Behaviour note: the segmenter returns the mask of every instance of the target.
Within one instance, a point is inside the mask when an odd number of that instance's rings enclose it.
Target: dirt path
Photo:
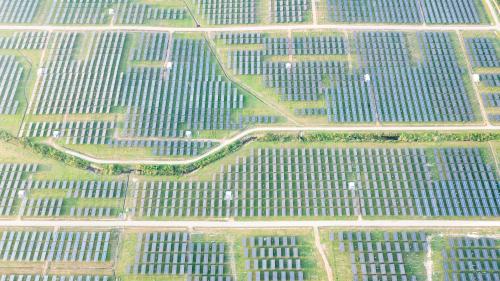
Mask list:
[[[316,26],[318,23],[317,9],[317,5],[316,5],[317,0],[311,0],[311,8],[312,12],[313,24],[314,25]]]
[[[433,270],[432,251],[431,243],[432,241],[432,235],[428,235],[426,241],[427,245],[426,254],[426,258],[425,265],[426,271],[427,281],[432,281]]]
[[[332,269],[329,263],[328,258],[325,252],[325,250],[321,242],[319,231],[319,227],[313,227],[315,245],[318,251],[319,252],[323,262],[325,270],[327,274],[328,281],[333,281],[334,279]]]
[[[50,31],[49,30],[47,37],[47,44],[43,50],[41,55],[40,60],[38,67],[38,69],[36,69],[37,77],[34,85],[32,91],[30,99],[28,103],[27,108],[24,113],[23,119],[18,135],[18,137],[22,137],[24,135],[25,125],[26,127],[25,117],[30,114],[31,111],[34,103],[37,96],[37,87],[43,74],[41,76],[38,70],[42,69],[45,58],[47,54],[47,51],[49,48],[50,41],[52,32]]]
[[[120,160],[96,158],[92,156],[60,146],[53,142],[47,143],[53,147],[65,153],[96,164],[140,164],[163,165],[173,165],[190,164],[198,161],[220,151],[226,147],[246,137],[256,133],[277,132],[350,132],[437,132],[446,132],[497,131],[500,127],[491,125],[465,126],[458,125],[454,126],[356,126],[352,127],[334,126],[329,126],[305,127],[300,126],[288,127],[284,126],[251,128],[239,132],[235,135],[229,138],[220,140],[220,144],[213,149],[199,156],[190,159],[182,160],[150,160],[146,159],[132,160]]]

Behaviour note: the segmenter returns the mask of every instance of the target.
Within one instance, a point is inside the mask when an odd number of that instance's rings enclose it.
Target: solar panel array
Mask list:
[[[249,32],[220,32],[214,37],[217,39],[228,45],[246,45],[263,44],[265,48],[257,50],[236,50],[233,52],[254,52],[254,56],[287,55],[343,55],[347,54],[347,43],[344,37],[336,35],[297,36],[293,36],[292,41],[288,38],[276,37],[270,37],[263,33]]]
[[[376,110],[376,118],[382,122],[465,122],[474,120],[474,115],[465,85],[464,78],[465,69],[458,64],[450,33],[419,33],[417,38],[424,58],[414,67],[411,63],[410,53],[404,33],[372,32],[363,32],[355,34],[355,43],[359,57],[359,63],[362,73],[370,74],[370,82],[364,84]],[[335,94],[342,94],[341,90]]]
[[[291,50],[294,46],[291,43],[289,38],[281,37],[264,37],[263,41],[265,48],[265,52],[264,50],[263,55],[277,55],[282,56],[289,55]]]
[[[167,52],[169,41],[169,32],[164,32],[158,33],[140,33],[139,43],[137,47],[132,49],[130,53],[130,61],[161,61],[165,60],[167,56]]]
[[[242,242],[245,260],[245,269],[247,272],[247,281],[304,281],[304,270],[302,264],[302,254],[300,250],[299,239],[295,236],[270,236],[268,237],[258,236],[254,237],[243,238]]]
[[[298,37],[293,37],[292,42],[293,45],[291,50],[293,55],[346,55],[347,49],[346,45],[346,41],[343,37],[337,36],[302,36]]]
[[[109,205],[106,207],[92,207],[92,204],[98,203],[101,200],[108,200],[119,201],[124,199],[126,195],[127,183],[124,181],[100,181],[78,180],[40,180],[32,179],[30,175],[37,171],[37,164],[14,164],[2,163],[0,166],[0,194],[3,198],[0,202],[0,216],[10,216],[16,213],[20,216],[90,216],[108,217],[117,215],[122,211],[120,207]],[[82,203],[78,203],[80,199],[88,199],[92,201]],[[29,192],[36,192],[36,195],[31,196]],[[83,206],[90,204],[90,206]]]
[[[288,55],[288,48],[276,48],[276,44],[273,49],[267,49],[266,51],[244,50],[240,50],[230,51],[228,58],[228,65],[233,69],[236,74],[243,75],[262,75],[266,87],[275,88],[281,99],[285,101],[309,101],[318,100],[323,86],[322,82],[324,74],[329,77],[343,72],[345,67],[343,63],[332,61],[301,61],[288,63],[283,61],[279,62],[265,61],[265,53],[276,52],[275,55]],[[297,52],[309,52],[294,50]],[[318,51],[324,53],[328,53],[325,51]]]
[[[0,260],[4,261],[29,262],[42,262],[49,261],[72,262],[105,262],[110,260],[111,256],[111,232],[81,232],[59,231],[55,232],[41,231],[3,231],[0,235]]]
[[[111,15],[109,15],[109,10],[112,6],[112,4],[127,0],[96,0],[92,1],[84,0],[74,0],[70,1],[62,0],[53,0],[46,19],[47,23],[56,24],[103,24],[107,22],[111,19]]]
[[[483,7],[479,5],[477,1],[461,0],[410,0],[406,1],[390,0],[328,0],[327,5],[329,19],[336,22],[379,23],[398,23],[405,24],[409,23],[450,24],[477,24],[481,23],[480,12]]]
[[[250,115],[244,116],[240,115],[239,118],[240,127],[243,127],[248,125],[259,124],[273,124],[278,122],[278,118],[277,116],[257,115]]]
[[[272,0],[271,4],[273,11],[273,17],[275,22],[282,23],[291,23],[304,22],[308,12],[310,8],[310,0]]]
[[[233,74],[244,75],[258,75],[262,74],[264,59],[263,61],[262,50],[234,50],[232,51],[228,51],[228,63],[229,67],[233,69]]]
[[[186,14],[186,10],[183,8],[160,8],[156,7],[146,4],[138,3],[134,3],[130,1],[122,1],[116,6],[116,14],[117,12],[116,22],[119,24],[143,24],[149,21],[168,20],[181,20],[185,18]]]
[[[263,75],[266,87],[276,88],[282,100],[293,101],[310,101],[319,99],[318,93],[321,92],[323,75],[331,77],[343,73],[346,66],[341,63],[329,61],[315,61],[293,62],[289,64],[285,62],[269,62],[265,61],[264,56],[271,55],[338,55],[346,53],[344,39],[336,36],[300,37],[294,38],[292,43],[286,38],[270,38],[259,36],[259,34],[223,34],[219,37],[229,44],[253,44],[260,43],[265,44],[265,50],[234,50],[229,52],[228,57],[228,63],[235,73],[241,75]]]
[[[45,49],[47,44],[48,36],[48,32],[38,32],[32,31],[34,32],[16,32],[9,36],[0,36],[0,49],[14,49],[18,50],[35,49]]]
[[[10,216],[14,214],[15,210],[15,206],[19,200],[18,195],[18,191],[26,191],[30,182],[27,178],[28,174],[36,172],[38,166],[35,164],[20,164],[0,163],[0,216]]]
[[[487,107],[500,107],[500,92],[498,93],[487,93],[482,95],[483,97],[483,101]]]
[[[500,115],[498,114],[489,114],[488,117],[489,121],[496,122],[500,122]]]
[[[295,217],[358,216],[408,216],[412,217],[435,216],[473,216],[496,217],[499,212],[499,182],[492,167],[483,160],[478,149],[450,149],[436,152],[435,156],[428,156],[424,149],[410,148],[379,149],[355,148],[342,149],[338,148],[270,148],[250,150],[250,155],[236,159],[236,163],[221,167],[220,172],[214,175],[212,181],[196,181],[146,182],[138,184],[132,193],[135,203],[132,214],[137,216],[154,217]],[[438,179],[430,169],[431,163],[436,163],[436,168],[443,173]]]
[[[490,87],[500,87],[500,74],[479,74],[480,78],[480,80],[485,86]]]
[[[60,216],[63,203],[63,198],[38,198],[36,199],[32,198],[28,199],[22,216]]]
[[[99,144],[108,143],[133,147],[151,145],[143,138],[154,137],[183,137],[205,130],[236,130],[252,124],[271,124],[277,122],[276,116],[244,115],[238,112],[244,108],[244,97],[233,83],[221,75],[216,61],[205,40],[197,39],[175,38],[170,42],[169,33],[146,33],[141,35],[139,43],[126,56],[124,47],[128,34],[119,32],[82,33],[66,32],[53,32],[51,37],[46,60],[40,71],[40,81],[37,85],[31,115],[93,114],[110,114],[121,108],[125,108],[125,121],[119,124],[122,138],[132,141],[116,142],[108,137],[117,124],[113,121],[30,122],[24,132],[27,137],[67,137],[67,142],[75,144]],[[164,61],[170,51],[172,59],[168,67],[131,67],[122,73],[120,69],[124,55],[135,61]],[[173,147],[160,143],[151,146],[157,155],[184,154]],[[186,155],[197,154],[196,150],[204,150],[203,145],[190,152],[189,142],[185,142]],[[86,47],[85,53],[80,46],[83,40]]]
[[[402,33],[369,32],[355,34],[355,43],[360,56],[359,61],[361,68],[360,74],[350,75],[342,75],[337,86],[326,90],[326,97],[329,120],[335,122],[367,122],[375,119],[384,122],[443,122],[470,121],[475,118],[464,84],[463,77],[464,70],[458,65],[449,34],[445,33],[427,33],[419,34],[420,47],[424,53],[424,59],[416,67],[412,66],[409,51]],[[366,82],[366,74],[370,76]]]
[[[497,55],[496,48],[492,39],[488,38],[468,38],[465,40],[467,52],[473,67],[500,67],[500,61]]]
[[[142,24],[150,20],[180,20],[185,18],[187,11],[183,8],[163,8],[148,4],[136,3],[131,0],[75,0],[71,1],[61,0],[53,0],[51,4],[46,18],[46,22],[52,24],[103,24],[107,23],[116,16],[116,22],[120,24]],[[39,0],[18,0],[16,1],[4,1],[0,2],[0,22],[7,23],[31,23],[35,17],[41,5]]]
[[[52,180],[40,181],[33,181],[30,187],[31,190],[43,190],[50,191],[57,190],[66,191],[65,198],[107,199],[118,199],[124,197],[126,192],[126,182],[122,181],[102,181],[80,180]]]
[[[336,233],[330,233],[330,240],[338,245],[339,252],[349,252],[353,280],[388,280],[417,281],[417,276],[413,274],[408,261],[410,253],[423,253],[427,252],[428,246],[426,233],[420,232],[391,232],[393,233],[384,232],[382,238],[379,233],[373,232],[340,232]]]
[[[73,54],[79,40],[83,40],[83,34],[71,33],[56,33],[52,35],[53,39],[49,48],[49,54],[43,70],[33,108],[33,114],[78,114],[101,113],[110,113],[111,108],[116,102],[118,87],[118,75],[126,34],[119,32],[104,32],[87,34],[87,38],[90,48],[84,61],[74,59]]]
[[[197,0],[194,1],[197,8],[197,13],[202,15],[204,19],[208,21],[209,24],[223,25],[230,24],[252,24],[256,23],[257,15],[256,16],[257,0]]]
[[[40,4],[40,0],[20,0],[10,1],[6,0],[4,1],[0,1],[0,23],[28,23],[32,22]]]
[[[0,55],[0,77],[2,77],[0,84],[0,114],[16,114],[19,102],[16,98],[16,94],[22,77],[23,72],[23,68],[21,64],[17,61],[15,56],[5,55]]]
[[[492,123],[496,123],[500,122],[500,115],[496,111],[499,106],[500,108],[500,74],[488,73],[486,74],[479,74],[479,89],[483,103],[484,108],[488,111],[488,120]],[[480,67],[498,67],[500,66],[496,51],[495,42],[489,38],[473,38],[468,40],[473,42],[468,44],[468,51],[470,60],[473,66]]]
[[[480,280],[487,281],[500,280],[499,266],[500,262],[500,250],[498,240],[491,238],[451,237],[447,239],[448,241],[448,247],[442,250],[444,278],[444,281],[452,281],[456,280],[465,281],[471,281]]]
[[[188,232],[153,232],[151,233],[145,233],[139,236],[139,242],[136,249],[135,262],[129,269],[130,273],[142,275],[186,275],[188,280],[196,281],[200,280],[228,281],[233,280],[227,268],[226,249],[226,245],[221,242],[198,242],[192,241]]]
[[[239,93],[235,85],[217,73],[217,66],[205,41],[193,39],[174,39],[172,54],[172,69],[167,69],[150,67],[132,68],[123,76],[120,106],[125,106],[127,114],[123,131],[123,137],[183,137],[186,131],[237,129],[238,125],[231,121],[231,115],[235,111],[243,108],[243,95]]]
[[[32,191],[44,191],[50,194],[55,191],[65,191],[65,195],[58,197],[52,197],[30,198],[25,207],[20,215],[25,216],[64,216],[81,217],[85,216],[102,217],[109,217],[118,215],[122,209],[118,207],[94,207],[76,206],[72,202],[76,199],[90,199],[96,202],[100,200],[119,200],[125,198],[126,188],[127,184],[123,181],[91,181],[73,180],[69,181],[65,180],[58,180],[38,181],[39,180],[30,182],[29,189]]]
[[[339,73],[339,79],[334,86],[324,89],[327,116],[329,122],[354,123],[362,122],[363,123],[372,122],[376,120],[376,107],[373,96],[369,88],[366,84],[364,75],[353,73],[355,74],[344,74],[343,71]]]
[[[327,114],[327,112],[325,108],[301,108],[299,109],[295,109],[294,112],[296,115],[303,116],[326,116]]]
[[[67,122],[30,122],[25,133],[26,137],[46,137],[66,138],[66,144],[105,144],[109,138],[110,131],[115,130],[115,122],[111,121],[71,121]]]
[[[498,198],[500,198],[500,181],[499,183],[495,169],[484,161],[480,150],[476,148],[453,149],[449,148],[447,149],[435,149],[434,153],[436,161],[436,165],[439,175],[439,180],[434,183],[434,188],[435,196],[431,196],[431,203],[435,213],[445,216],[499,216],[500,204]]]
[[[417,33],[417,41],[422,57],[419,61],[413,62],[408,35],[401,32],[359,32],[354,34],[352,46],[358,59],[357,68],[352,71],[347,62],[329,58],[320,61],[312,60],[287,62],[270,60],[268,56],[309,55],[337,55],[346,56],[349,47],[344,37],[336,36],[316,36],[294,37],[292,41],[287,38],[273,38],[260,34],[244,33],[240,35],[224,33],[218,37],[230,45],[263,44],[263,49],[248,49],[232,48],[228,53],[228,65],[237,75],[262,75],[265,85],[270,88],[276,88],[282,100],[291,101],[308,101],[325,100],[327,117],[330,122],[354,123],[359,122],[470,122],[476,119],[464,81],[466,69],[458,63],[451,35],[447,33]]]
[[[421,22],[421,16],[419,12],[418,0],[409,0],[405,1],[393,0],[328,0],[327,7],[330,20],[337,22],[363,22],[386,23],[416,23]]]
[[[241,32],[237,33],[231,32],[221,32],[216,34],[216,39],[220,39],[225,44],[233,45],[234,43],[235,45],[242,44],[263,44],[265,39],[266,38],[264,34],[260,33],[252,32]]]
[[[483,17],[486,13],[483,6],[478,1],[462,0],[410,0],[402,2],[395,0],[328,0],[326,9],[330,21],[339,22],[359,22],[415,24],[416,23],[443,24],[478,24],[484,21]],[[113,20],[119,24],[143,24],[150,21],[165,20],[181,20],[185,18],[187,11],[181,4],[177,7],[164,7],[148,3],[138,3],[133,0],[75,0],[71,1],[61,0],[53,0],[46,18],[46,22],[52,24],[106,24]],[[259,1],[253,0],[192,0],[198,14],[203,16],[210,24],[222,25],[227,24],[255,24],[260,16],[266,16],[259,14]],[[270,13],[273,21],[279,23],[304,22],[310,10],[310,0],[273,0],[270,6]],[[9,23],[29,23],[33,21],[41,5],[39,0],[18,0],[16,1],[3,1],[0,6],[0,22]]]
[[[110,146],[116,148],[129,148],[133,147],[146,148],[151,148],[154,155],[161,156],[196,156],[200,155],[209,150],[218,144],[216,142],[208,141],[186,140],[173,140],[157,141],[159,140],[152,141],[140,140],[142,141],[134,140],[110,140],[109,143]]]
[[[438,24],[477,24],[481,23],[479,13],[479,9],[483,9],[483,6],[478,6],[478,2],[466,0],[421,0],[421,5],[424,17],[425,23]]]
[[[260,33],[219,33],[216,37],[226,44],[231,45],[256,44],[263,44],[265,48],[256,50],[234,50],[236,51],[245,52],[252,52],[256,55],[261,56],[277,56],[300,55],[345,55],[347,52],[346,45],[347,45],[346,41],[343,37],[336,35],[299,36],[295,36],[291,39],[282,37],[269,37]]]
[[[112,281],[114,278],[110,276],[86,275],[26,275],[2,274],[0,277],[0,281]]]

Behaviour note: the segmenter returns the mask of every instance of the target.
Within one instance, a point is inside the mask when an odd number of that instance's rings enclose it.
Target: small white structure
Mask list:
[[[191,138],[192,136],[192,131],[187,131],[186,130],[185,135],[187,138]]]
[[[108,14],[112,16],[115,14],[115,10],[111,8],[108,10]]]
[[[349,182],[349,187],[348,185],[349,190],[355,190],[356,186],[354,182]]]
[[[473,75],[472,79],[473,77],[473,82],[475,83],[479,83],[480,81],[480,75],[478,74],[473,74]]]
[[[287,63],[286,64],[286,69],[291,69],[292,68],[292,64],[289,62]]]
[[[369,82],[371,79],[370,74],[365,74],[364,76],[364,80],[365,82]]]
[[[168,69],[172,69],[173,63],[170,61],[169,60],[166,64],[166,68]]]
[[[226,191],[225,194],[225,200],[232,200],[233,198],[232,191]]]
[[[20,198],[24,198],[25,196],[25,191],[24,190],[20,190],[19,192],[18,190],[18,197]]]
[[[55,138],[59,138],[60,136],[60,131],[55,130],[55,131],[52,132],[52,137]]]
[[[43,68],[39,68],[37,71],[37,75],[40,76],[44,75],[46,73],[46,69],[42,67]]]

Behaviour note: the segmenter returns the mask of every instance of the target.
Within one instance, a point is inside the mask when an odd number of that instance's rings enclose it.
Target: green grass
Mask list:
[[[433,272],[432,276],[433,280],[442,280],[444,279],[443,272],[444,274],[443,263],[443,258],[441,254],[442,250],[447,248],[448,246],[446,239],[442,236],[434,236],[431,242],[432,257],[433,267]]]
[[[36,80],[36,70],[39,64],[41,54],[42,50],[0,50],[0,55],[12,55],[16,57],[16,61],[20,63],[23,70],[22,75],[15,94],[14,100],[20,101],[15,115],[0,115],[1,122],[0,123],[0,129],[5,130],[14,135],[17,135],[21,125],[27,106],[28,102],[31,97]]]
[[[353,276],[351,268],[351,260],[348,246],[348,242],[344,241],[345,250],[342,252],[339,248],[340,241],[338,239],[338,233],[339,229],[333,229],[328,228],[320,230],[322,244],[326,246],[327,254],[334,276],[334,280],[352,280]],[[423,251],[418,253],[405,253],[403,258],[405,262],[405,269],[408,276],[415,275],[419,281],[423,281],[426,280],[426,271],[424,266],[425,254]],[[384,244],[383,233],[382,229],[363,229],[362,232],[369,231],[371,232],[373,243],[380,241]],[[332,231],[335,235],[335,240],[331,242],[329,236]],[[349,231],[360,231],[360,229],[348,230]],[[358,272],[360,272],[359,267],[358,268]],[[358,265],[358,260],[356,258],[357,263]],[[390,231],[396,231],[391,229]]]
[[[405,268],[405,270],[408,276],[412,275],[417,276],[417,280],[420,281],[425,281],[426,279],[426,269],[424,265],[425,259],[426,259],[426,255],[423,251],[418,253],[410,253],[404,254]]]
[[[143,181],[156,180],[186,182],[195,181],[212,181],[214,177],[219,178],[221,166],[235,165],[237,157],[246,157],[250,154],[250,150],[258,148],[263,149],[281,149],[292,148],[296,149],[309,148],[365,148],[375,149],[384,148],[388,149],[411,148],[424,149],[431,174],[433,180],[440,180],[439,176],[437,172],[436,160],[434,157],[434,149],[445,148],[461,148],[478,147],[484,154],[483,159],[494,167],[494,161],[490,155],[489,148],[487,143],[460,142],[420,143],[411,145],[404,143],[337,143],[333,145],[329,142],[318,142],[314,143],[298,142],[281,143],[275,142],[264,142],[260,141],[251,143],[247,145],[237,152],[221,160],[215,162],[197,171],[184,176],[174,177],[139,177],[138,180]],[[307,220],[311,217],[258,217],[239,217],[233,218],[239,221],[258,220],[266,219],[269,220]],[[368,215],[363,218],[367,220],[384,219],[401,219],[403,220],[422,219],[422,217],[412,217],[404,215],[392,216],[372,216]],[[344,216],[326,217],[313,217],[318,220],[345,220],[356,219],[352,215],[348,217]],[[187,220],[191,217],[182,216],[171,217],[167,215],[169,220]],[[162,220],[167,217],[139,217],[136,219],[145,219]],[[348,182],[354,180],[355,173],[350,173],[346,174]],[[447,217],[447,219],[454,219],[459,220],[464,219],[459,217]],[[427,217],[424,219],[440,219],[440,217]],[[366,182],[363,177],[360,183],[365,186]],[[162,198],[164,197],[157,194],[152,196]],[[222,218],[216,217],[210,219],[218,220]],[[225,209],[225,201],[221,207]],[[380,187],[381,182],[377,181]],[[160,199],[160,206],[163,202]],[[478,218],[469,218],[472,219],[480,219]],[[398,173],[401,178],[401,173]],[[273,182],[269,185],[272,186]]]
[[[40,0],[39,6],[35,14],[32,24],[45,24],[47,20],[51,6],[53,1],[49,0]]]
[[[339,242],[336,240],[331,242],[329,236],[331,230],[327,229],[320,229],[320,239],[322,244],[325,248],[325,253],[328,259],[335,281],[353,280],[353,276],[351,268],[350,257],[347,252],[341,252],[339,249]]]
[[[476,5],[480,20],[481,23],[486,24],[492,24],[494,23],[494,19],[492,14],[486,3],[487,0],[474,0]],[[497,0],[493,0],[492,3],[493,7],[494,5],[493,1],[499,1]]]
[[[217,62],[218,68],[221,73],[224,73],[230,81],[232,81],[239,91],[244,97],[244,108],[241,110],[236,110],[232,115],[233,121],[236,121],[236,117],[239,113],[244,116],[251,115],[283,116],[272,107],[280,106],[277,102],[273,101],[272,102],[263,95],[262,96],[262,91],[269,91],[263,85],[260,77],[259,76],[255,82],[252,81],[246,82],[239,79],[244,77],[252,80],[255,77],[248,75],[235,75],[231,69],[230,71],[227,61],[227,49],[223,47],[220,42],[216,42],[212,40],[208,40],[209,43],[215,51],[213,54]],[[259,84],[259,89],[254,87]]]
[[[125,277],[127,271],[127,267],[133,264],[135,260],[136,248],[138,241],[138,234],[135,232],[122,232],[122,242],[117,249],[118,257],[118,262],[115,266],[116,270],[116,274],[121,277]]]
[[[76,180],[74,179],[83,180],[94,180],[98,179],[103,180],[116,179],[116,177],[104,176],[97,175],[91,172],[82,170],[68,166],[52,159],[44,158],[25,149],[20,145],[8,143],[0,140],[0,163],[35,163],[39,164],[39,171],[33,175],[33,179],[44,180]]]
[[[41,198],[65,198],[68,192],[67,190],[57,189],[50,190],[44,189],[31,189],[29,193],[29,197],[30,199]]]
[[[103,199],[83,198],[79,198],[81,199],[76,199],[75,202],[74,206],[78,208],[91,207],[99,208],[100,207],[104,207],[102,208],[108,207],[118,209],[122,207],[123,205],[123,200],[121,199]]]
[[[305,280],[322,281],[326,280],[326,273],[323,267],[319,254],[314,246],[314,240],[311,231],[302,229],[284,230],[257,230],[249,229],[244,231],[238,230],[219,230],[209,231],[210,241],[225,241],[230,244],[229,248],[234,250],[234,260],[236,269],[238,276],[238,280],[246,280],[247,272],[245,268],[245,260],[242,239],[253,236],[298,236],[299,252],[304,270]],[[207,233],[202,233],[203,237],[207,237]]]
[[[148,275],[144,276],[138,275],[126,275],[121,277],[121,280],[128,281],[185,281],[187,276],[183,275],[175,275],[177,276],[171,275]]]
[[[464,84],[466,90],[473,110],[474,116],[476,121],[482,121],[482,117],[480,109],[479,101],[478,101],[474,87],[470,75],[468,68],[467,56],[465,52],[465,46],[462,46],[459,36],[462,35],[458,33],[452,34],[450,32],[450,36],[453,47],[454,47],[458,63],[461,68],[467,70],[462,76]]]
[[[332,125],[325,116],[298,116],[293,112],[297,109],[312,107],[326,107],[325,102],[321,97],[318,101],[306,102],[294,102],[281,100],[275,89],[265,87],[262,76],[234,75],[231,70],[225,70],[229,78],[243,95],[245,106],[243,110],[234,110],[231,117],[233,121],[237,120],[238,116],[261,115],[278,116],[279,125],[290,125],[294,122],[300,124]],[[152,159],[158,159],[147,149],[120,149],[119,151],[103,146],[77,146],[69,145],[68,148],[90,155],[116,159],[134,159],[148,157]],[[97,120],[114,120],[120,125],[124,117],[124,107],[114,108],[112,114],[80,114],[41,116],[27,116],[26,122],[56,121]],[[155,67],[161,67],[164,62],[138,62],[130,63],[127,58],[131,48],[137,44],[139,39],[139,33],[130,31],[127,35],[122,61],[120,65],[120,71],[125,71],[130,66]],[[218,58],[221,63],[217,68],[217,73],[222,74],[227,66],[227,51],[236,48],[250,48],[256,46],[232,46],[223,44],[219,39],[212,45],[216,46],[216,57],[213,62]],[[82,33],[79,38],[77,46],[73,55],[73,59],[83,59],[89,48],[89,33]],[[232,135],[234,131],[224,130],[218,131],[204,131],[197,133],[194,137],[203,138],[222,139]],[[5,117],[5,121],[0,126],[14,134],[19,130],[21,115],[12,117]],[[348,56],[294,56],[294,60],[300,61],[307,60],[321,60],[348,61]],[[342,35],[336,32],[299,31],[293,33],[292,36],[315,35]],[[416,44],[416,38],[414,33],[408,33],[408,43],[416,60],[422,55],[415,52]],[[202,35],[198,33],[176,33],[174,38],[190,38],[202,39]],[[269,32],[264,36],[275,37],[288,36],[286,32]],[[478,106],[475,96],[470,95],[474,110],[479,121]],[[335,123],[336,126],[359,126],[374,123]],[[387,123],[387,125],[413,125],[417,123]],[[472,85],[466,76],[466,86],[472,93]],[[356,54],[351,54],[351,63],[356,64]],[[171,1],[162,3],[167,6],[176,4]],[[32,57],[34,61],[39,61],[40,51],[36,57]],[[269,57],[270,60],[283,58]],[[456,123],[449,123],[439,123],[439,125]],[[460,60],[465,61],[465,57]]]

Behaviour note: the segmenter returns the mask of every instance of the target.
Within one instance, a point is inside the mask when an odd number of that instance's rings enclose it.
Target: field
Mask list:
[[[75,169],[69,169],[56,162],[40,159],[14,144],[2,143],[4,152],[0,158],[2,176],[9,188],[5,193],[6,199],[3,204],[3,216],[58,218],[62,217],[83,218],[89,215],[98,218],[114,218],[125,217],[137,219],[170,220],[196,219],[200,218],[219,219],[253,220],[300,219],[352,220],[361,217],[368,219],[431,219],[442,218],[465,219],[473,218],[494,219],[500,210],[494,198],[498,197],[497,178],[496,150],[487,143],[459,142],[404,144],[362,143],[358,144],[313,142],[309,143],[293,142],[279,145],[272,142],[257,141],[244,146],[241,150],[188,175],[177,177],[153,177],[134,174],[117,176],[101,176]],[[10,183],[9,178],[19,179]]]
[[[332,126],[411,126],[484,125],[483,115],[494,125],[499,117],[496,76],[499,70],[497,57],[498,37],[493,33],[405,32],[335,32],[295,31],[291,32],[216,33],[122,32],[68,32],[36,33],[36,39],[30,39],[27,32],[5,32],[0,34],[0,62],[16,82],[0,96],[4,104],[1,129],[18,136],[101,159],[120,160],[183,160],[203,155],[236,133],[249,128],[305,125]],[[440,48],[441,53],[435,53],[433,48]],[[473,81],[478,74],[480,81]]]
[[[387,277],[395,276],[424,281],[430,274],[437,280],[444,280],[444,275],[463,274],[480,275],[484,278],[493,277],[499,273],[491,269],[498,260],[494,255],[500,250],[494,230],[465,232],[460,230],[423,229],[418,231],[393,229],[335,229],[321,228],[315,235],[312,231],[303,229],[271,230],[262,229],[248,230],[235,229],[228,231],[217,229],[167,229],[161,228],[139,229],[102,229],[95,231],[82,228],[62,229],[0,229],[0,274],[14,274],[36,275],[42,272],[54,278],[85,275],[95,280],[181,280],[201,278],[221,278],[225,280],[247,280],[247,276],[257,274],[271,278],[277,274],[279,280],[327,280],[325,266],[330,267],[334,280],[352,280],[353,275]],[[453,270],[451,264],[458,261],[451,258],[461,250],[465,255],[459,259],[469,264],[479,262],[483,268],[479,273],[469,267]],[[29,242],[29,237],[38,237],[37,243]],[[19,248],[13,248],[12,243],[16,237]],[[89,245],[79,244],[85,238],[89,239]],[[65,241],[72,241],[71,246],[63,247]],[[173,254],[167,249],[176,249]],[[51,241],[62,241],[52,245]],[[280,279],[283,274],[288,279]],[[46,252],[38,249],[51,249]],[[315,241],[319,241],[320,249]]]
[[[500,71],[499,2],[490,0],[23,0],[0,0],[0,281],[437,281],[500,281],[500,165]]]

